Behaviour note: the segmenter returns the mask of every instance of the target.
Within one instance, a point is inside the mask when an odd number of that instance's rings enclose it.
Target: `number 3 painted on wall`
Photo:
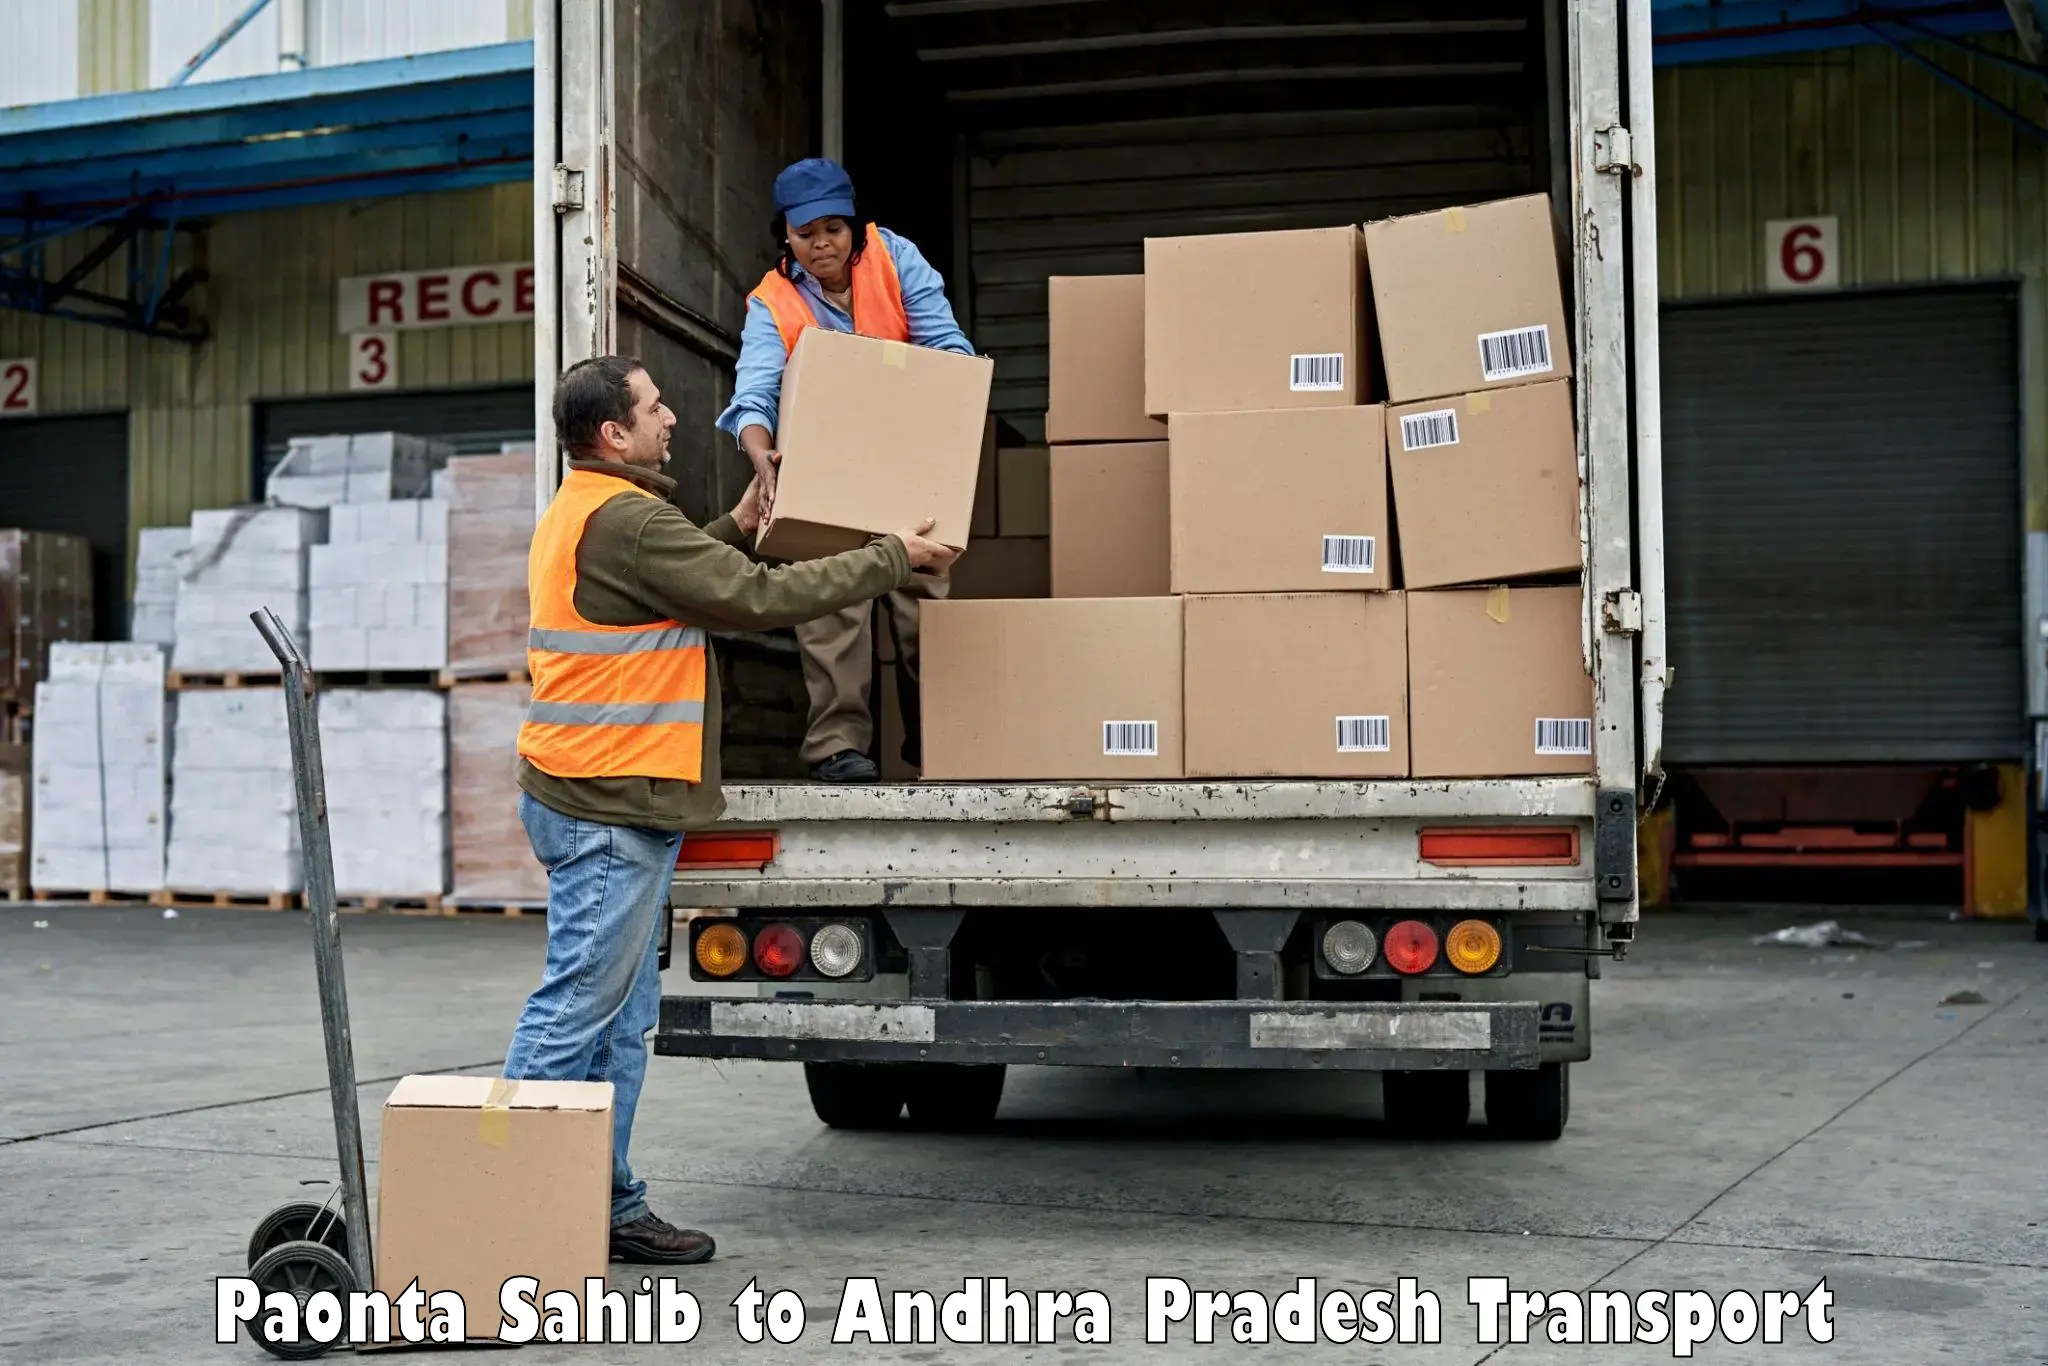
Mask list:
[[[396,387],[397,371],[395,352],[395,336],[389,332],[366,332],[353,334],[350,340],[350,389],[355,390],[371,390]]]

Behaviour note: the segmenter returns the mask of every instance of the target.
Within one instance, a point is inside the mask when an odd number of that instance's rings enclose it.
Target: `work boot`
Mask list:
[[[812,768],[811,775],[814,780],[827,783],[873,783],[879,776],[876,765],[864,753],[850,748],[838,752]]]
[[[715,1253],[715,1241],[707,1233],[675,1227],[649,1211],[633,1223],[613,1227],[610,1231],[610,1261],[645,1264],[695,1264],[710,1260]]]

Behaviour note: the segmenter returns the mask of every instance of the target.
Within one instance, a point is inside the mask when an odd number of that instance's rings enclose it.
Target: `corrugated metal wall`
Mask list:
[[[345,338],[335,331],[335,282],[343,276],[532,258],[531,187],[522,182],[490,189],[223,217],[206,234],[202,256],[213,277],[194,297],[215,338],[199,349],[73,322],[0,311],[0,355],[39,357],[40,406],[45,413],[130,411],[130,529],[183,521],[194,508],[229,504],[246,498],[250,475],[253,400],[347,391]],[[397,339],[398,384],[405,389],[531,380],[534,343],[531,322],[401,333]],[[98,237],[85,233],[50,254],[45,273],[59,274]],[[88,285],[115,293],[125,286],[126,259],[118,254]]]
[[[248,7],[248,0],[154,0],[148,8],[149,78],[151,87],[161,87]],[[279,7],[273,3],[264,7],[189,79],[194,84],[275,73],[279,69],[280,35]],[[87,34],[88,42],[102,35]]]
[[[510,40],[514,5],[508,0],[312,0],[308,19],[313,63],[324,66],[498,43]],[[525,0],[527,33],[518,36],[531,37],[531,0]]]
[[[1762,292],[1764,223],[1775,218],[1830,214],[1840,219],[1840,279],[1847,286],[2023,275],[2024,438],[2029,528],[2048,529],[2048,324],[2044,324],[2043,278],[2048,272],[2048,146],[1881,46],[1803,56],[1666,70],[1657,77],[1661,287],[1673,299]],[[2048,120],[2042,86],[1990,61],[1929,47],[1925,55],[2037,122]]]
[[[83,96],[131,91],[143,88],[149,66],[150,0],[77,0],[79,31],[85,38],[78,51],[78,94]]]
[[[7,40],[5,60],[0,60],[0,107],[71,98],[79,93],[80,19],[77,0],[0,0],[0,32]]]

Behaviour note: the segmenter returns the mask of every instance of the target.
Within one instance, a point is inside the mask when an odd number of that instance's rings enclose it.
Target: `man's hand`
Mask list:
[[[930,568],[943,572],[949,568],[957,557],[957,551],[925,537],[935,524],[935,518],[926,518],[914,528],[901,530],[893,534],[904,544],[912,569]]]

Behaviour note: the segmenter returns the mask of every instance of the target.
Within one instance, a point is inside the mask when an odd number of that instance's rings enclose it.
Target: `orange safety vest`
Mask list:
[[[868,224],[866,246],[851,271],[851,306],[855,333],[866,337],[903,342],[911,339],[897,268],[877,225]],[[789,355],[805,329],[818,325],[809,301],[794,283],[775,269],[771,269],[749,297],[760,300],[768,309]]]
[[[529,555],[531,701],[518,735],[518,753],[542,771],[561,778],[642,777],[701,782],[707,656],[705,632],[669,619],[626,627],[595,624],[576,612],[577,549],[590,516],[620,492],[657,496],[633,482],[591,471],[570,469],[537,526]]]

